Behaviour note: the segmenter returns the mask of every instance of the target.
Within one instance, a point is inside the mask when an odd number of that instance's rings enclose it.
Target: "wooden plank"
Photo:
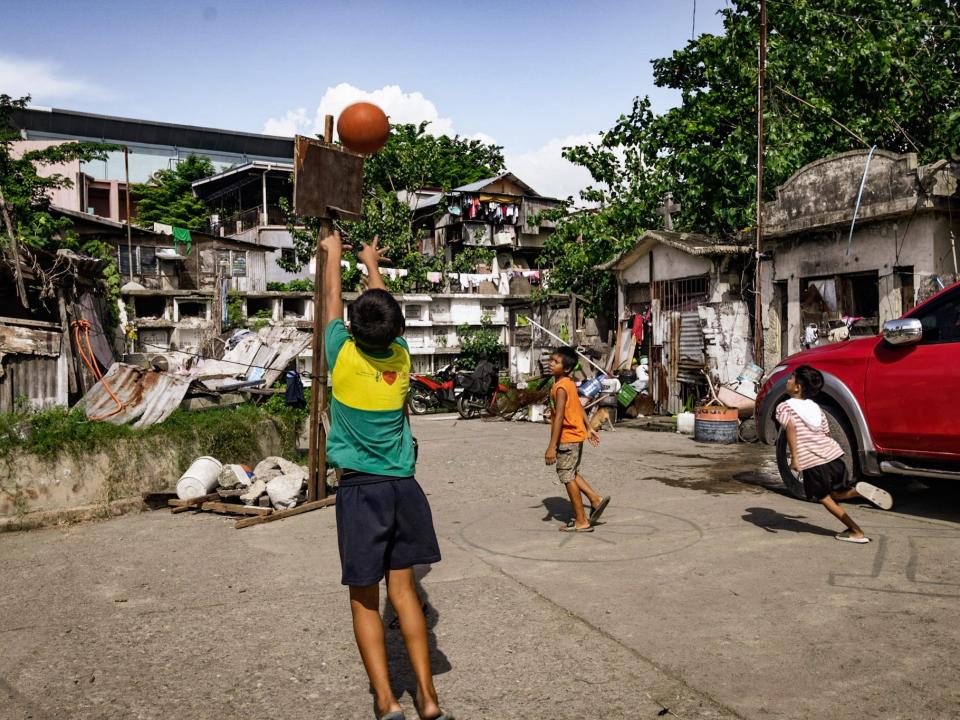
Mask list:
[[[334,505],[336,498],[335,494],[329,497],[305,503],[291,509],[276,511],[271,514],[258,517],[245,518],[238,520],[235,524],[235,528],[239,529],[249,526],[277,520],[329,506]]]
[[[191,507],[201,505],[205,502],[211,501],[215,501],[219,499],[219,494],[215,492],[206,495],[190,499],[182,499],[176,498],[168,500],[168,505],[175,508],[178,507]]]
[[[193,510],[199,510],[201,506],[191,505],[184,506],[171,507],[171,514],[177,514],[188,511]]]
[[[46,330],[21,327],[0,325],[0,352],[7,354],[40,355],[44,356],[57,357],[61,354],[62,336],[62,331],[58,328],[56,332]]]
[[[204,511],[210,511],[219,513],[263,516],[273,513],[272,509],[258,506],[250,506],[234,503],[227,503],[214,501],[210,501],[202,504],[200,509]]]
[[[25,319],[0,316],[0,324],[9,325],[21,325],[27,327],[32,327],[60,331],[64,329],[65,324],[46,321],[41,321],[29,319]]]

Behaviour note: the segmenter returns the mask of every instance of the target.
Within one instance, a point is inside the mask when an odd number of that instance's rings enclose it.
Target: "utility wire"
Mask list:
[[[828,112],[797,96],[775,83],[774,88],[786,95],[811,108],[827,115],[830,120],[861,143],[868,148],[872,146],[864,138],[828,114]]]

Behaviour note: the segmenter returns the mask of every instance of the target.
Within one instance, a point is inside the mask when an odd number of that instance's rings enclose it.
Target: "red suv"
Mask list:
[[[785,433],[780,433],[774,418],[775,407],[787,397],[785,382],[797,365],[809,364],[822,372],[825,386],[817,399],[827,414],[832,436],[844,447],[850,484],[865,476],[899,475],[960,480],[960,282],[939,292],[898,319],[886,322],[880,336],[836,343],[804,351],[785,359],[769,374],[756,399],[757,432],[765,443],[776,444],[778,469],[789,490],[802,497],[802,489],[789,467],[789,455]]]

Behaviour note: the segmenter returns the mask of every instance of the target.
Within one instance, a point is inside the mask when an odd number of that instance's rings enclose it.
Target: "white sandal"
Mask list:
[[[893,504],[893,499],[890,493],[878,487],[866,482],[861,481],[855,484],[855,491],[862,497],[881,509],[890,510]]]
[[[858,544],[866,544],[872,541],[869,538],[865,536],[858,537],[854,537],[850,534],[851,530],[846,530],[834,536],[836,540]]]

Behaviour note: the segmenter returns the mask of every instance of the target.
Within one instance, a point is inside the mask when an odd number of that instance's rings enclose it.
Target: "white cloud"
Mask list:
[[[315,112],[311,114],[304,108],[291,109],[279,116],[270,118],[265,122],[263,131],[268,134],[287,136],[298,134],[312,135],[322,132],[325,114],[337,117],[347,105],[360,101],[372,102],[382,108],[393,123],[409,123],[430,122],[429,131],[435,135],[454,135],[456,131],[451,118],[441,116],[435,104],[419,92],[404,92],[399,86],[389,85],[374,91],[364,91],[345,82],[326,89]],[[543,195],[562,198],[572,196],[578,201],[578,192],[592,181],[586,170],[567,161],[560,155],[563,147],[599,141],[599,134],[584,134],[552,139],[540,147],[530,151],[519,153],[504,149],[506,167]],[[476,132],[466,138],[496,144],[496,139],[484,132]]]
[[[0,58],[0,92],[16,97],[31,95],[34,101],[39,100],[47,101],[57,99],[94,98],[106,98],[111,94],[101,87],[77,77],[66,71],[57,63],[44,60],[31,60],[3,55]]]
[[[507,169],[512,172],[543,195],[561,198],[573,196],[575,200],[579,200],[578,192],[593,181],[587,169],[570,162],[561,156],[562,148],[594,142],[600,139],[599,134],[584,134],[552,139],[540,147],[524,153],[515,153],[505,150],[505,160]]]
[[[304,108],[287,111],[283,116],[269,118],[264,125],[264,132],[277,135],[314,134],[322,132],[325,115],[339,116],[340,112],[350,104],[362,101],[370,102],[380,107],[387,115],[392,123],[411,123],[430,122],[429,131],[435,135],[454,135],[451,118],[441,117],[434,103],[419,92],[404,92],[398,85],[389,85],[373,91],[364,91],[345,82],[333,87],[329,87],[321,98],[315,113],[311,117]]]

